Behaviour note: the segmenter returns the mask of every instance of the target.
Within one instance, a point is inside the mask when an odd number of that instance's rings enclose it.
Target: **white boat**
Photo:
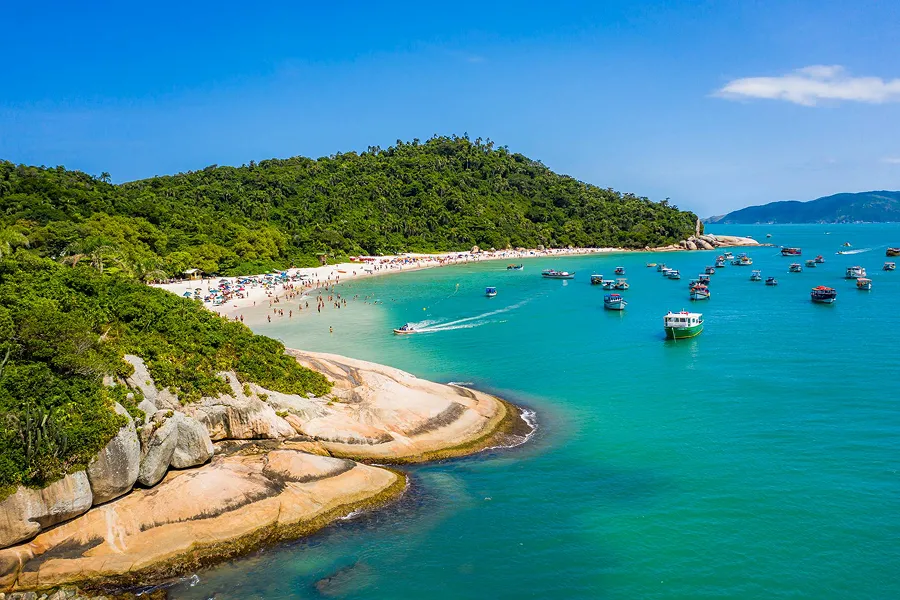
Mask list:
[[[867,275],[865,268],[858,266],[851,266],[846,269],[845,278],[848,279],[852,279],[865,278]]]
[[[720,256],[716,258],[715,264],[715,268],[724,268],[726,265],[726,260],[724,256]]]
[[[725,260],[730,260],[734,258],[734,257],[732,253],[733,252],[727,251],[722,255]]]
[[[495,297],[497,294],[497,289],[494,287],[486,287],[485,292],[485,296],[490,297]]]
[[[802,266],[798,263],[792,263],[789,267],[789,272],[799,273],[802,272]]]
[[[616,275],[625,275],[625,268],[621,266],[617,266],[614,271]]]
[[[548,269],[541,272],[542,277],[550,279],[570,279],[574,278],[575,274],[574,272],[571,273],[567,271],[558,271],[554,269]]]
[[[681,278],[679,271],[674,269],[668,271],[667,275],[666,275],[668,279],[677,280]]]
[[[883,270],[886,271],[894,271],[896,268],[896,263],[894,262],[885,262],[883,266]]]
[[[625,278],[617,278],[614,287],[617,290],[628,290],[630,286]]]
[[[759,270],[753,270],[751,274],[750,279],[752,281],[761,281],[762,279],[761,271]]]
[[[406,324],[401,327],[393,329],[393,333],[399,335],[406,335],[416,333],[416,331],[410,324]]]
[[[769,278],[768,276],[765,282],[765,285],[770,286],[775,286],[779,285],[775,277],[770,276]]]
[[[601,283],[603,289],[606,290],[611,290],[615,289],[616,280],[602,280]]]
[[[867,278],[858,278],[856,284],[857,289],[860,290],[868,291],[872,289],[872,280]]]
[[[623,297],[619,294],[616,293],[612,294],[608,294],[604,296],[604,308],[610,310],[624,310],[627,305],[627,303]]]
[[[817,267],[817,263],[815,259],[809,259],[804,262],[806,268],[815,268]]]
[[[704,272],[705,275],[711,275],[715,274],[716,268],[715,266],[706,266]]]
[[[702,285],[697,285],[691,288],[690,293],[690,300],[705,300],[710,298],[710,292],[708,286]]]

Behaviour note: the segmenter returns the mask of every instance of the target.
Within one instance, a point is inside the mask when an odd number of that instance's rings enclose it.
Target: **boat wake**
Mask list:
[[[447,322],[429,321],[423,321],[419,323],[412,323],[411,326],[415,329],[417,334],[428,333],[436,333],[462,329],[472,328],[491,323],[490,317],[517,309],[525,304],[529,301],[527,299],[512,305],[475,316],[462,318]]]
[[[873,248],[864,248],[860,249],[856,249],[852,250],[840,251],[836,252],[837,255],[849,255],[858,254],[871,251]]]

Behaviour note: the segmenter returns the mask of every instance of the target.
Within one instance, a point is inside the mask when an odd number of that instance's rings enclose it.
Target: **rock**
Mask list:
[[[195,570],[201,564],[255,549],[259,543],[270,543],[311,532],[355,509],[388,499],[402,492],[405,479],[388,470],[327,457],[316,457],[310,462],[292,451],[278,450],[274,461],[261,454],[221,456],[201,468],[171,472],[159,485],[149,490],[138,489],[59,526],[42,533],[30,543],[0,550],[0,590],[48,588],[80,582],[100,581],[125,585],[151,580],[156,576]]]
[[[130,388],[140,389],[144,397],[142,405],[146,402],[153,405],[154,409],[141,408],[148,416],[159,409],[176,409],[180,407],[177,396],[167,389],[163,390],[158,390],[152,377],[143,359],[137,356],[125,354],[123,358],[134,367],[134,373],[126,379],[126,383]]]
[[[705,250],[714,250],[714,246],[708,242],[702,239],[697,239],[696,243],[700,249],[701,248]]]
[[[44,488],[36,490],[19,486],[16,491],[0,503],[0,547],[5,547],[33,537],[43,529],[73,518],[87,511],[92,503],[92,495],[89,480],[85,470],[68,475]]]
[[[214,454],[214,448],[208,432],[202,423],[181,413],[177,412],[173,417],[177,423],[177,442],[171,460],[171,466],[178,469],[190,467],[202,464],[209,460]]]
[[[223,373],[231,385],[232,391],[230,395],[224,395],[214,398],[203,398],[200,402],[184,407],[184,412],[205,425],[211,439],[215,441],[226,439],[272,439],[295,436],[296,432],[284,419],[278,416],[272,406],[252,396],[247,396],[235,373]],[[268,392],[271,396],[276,393]]]
[[[93,504],[101,504],[128,492],[133,486],[138,476],[141,459],[141,449],[133,420],[124,407],[116,403],[115,408],[116,412],[127,417],[128,422],[87,467],[87,473],[93,496]]]
[[[689,250],[697,250],[697,246],[694,241],[689,240],[687,241],[686,242],[686,248]]]
[[[177,420],[169,418],[167,411],[157,411],[141,430],[142,450],[141,462],[137,481],[144,486],[153,486],[162,479],[169,467],[178,441],[178,424]]]

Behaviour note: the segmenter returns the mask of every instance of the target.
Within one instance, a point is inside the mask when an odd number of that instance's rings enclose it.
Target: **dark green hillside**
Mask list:
[[[748,207],[719,217],[715,217],[705,220],[710,223],[741,224],[766,223],[841,223],[864,222],[900,222],[900,192],[892,191],[873,191],[857,193],[842,193],[816,199],[808,202],[788,201],[770,203],[765,205]]]
[[[487,143],[456,137],[436,137],[424,143],[413,142],[314,159],[301,157],[263,161],[240,167],[208,167],[199,171],[138,181],[116,186],[78,172],[0,164],[0,214],[6,227],[16,223],[38,251],[52,257],[79,255],[140,276],[159,269],[171,274],[193,266],[212,273],[244,273],[297,264],[311,264],[318,252],[339,256],[424,251],[464,250],[473,247],[639,246],[668,244],[693,234],[696,215],[639,197],[593,186],[553,172],[538,162]]]

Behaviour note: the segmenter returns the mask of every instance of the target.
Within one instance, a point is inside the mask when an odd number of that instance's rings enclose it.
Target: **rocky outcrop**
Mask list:
[[[156,411],[162,409],[172,410],[180,408],[180,403],[176,395],[167,389],[159,390],[156,386],[143,359],[137,356],[125,354],[124,359],[134,367],[134,372],[126,380],[126,384],[133,389],[139,389],[144,396],[139,408],[149,415]]]
[[[212,457],[214,449],[206,429],[202,424],[178,411],[156,411],[141,431],[142,451],[138,482],[145,486],[152,486],[161,480],[170,466],[176,468],[185,468],[202,464]]]
[[[19,486],[16,491],[0,503],[0,547],[7,546],[32,537],[44,529],[73,518],[87,511],[92,506],[92,494],[88,477],[85,471],[77,471],[41,489],[36,490]]]
[[[87,467],[87,474],[93,496],[93,504],[101,504],[130,491],[138,477],[141,457],[141,448],[133,419],[123,407],[116,402],[115,409],[117,413],[127,418],[127,423]]]
[[[0,550],[0,590],[37,589],[73,584],[113,582],[132,585],[197,568],[203,564],[223,560],[275,541],[308,533],[357,508],[371,506],[400,494],[406,485],[403,477],[384,469],[333,458],[308,455],[287,449],[264,454],[222,456],[198,469],[171,472],[162,483],[150,490],[137,490],[40,535],[28,543]]]

